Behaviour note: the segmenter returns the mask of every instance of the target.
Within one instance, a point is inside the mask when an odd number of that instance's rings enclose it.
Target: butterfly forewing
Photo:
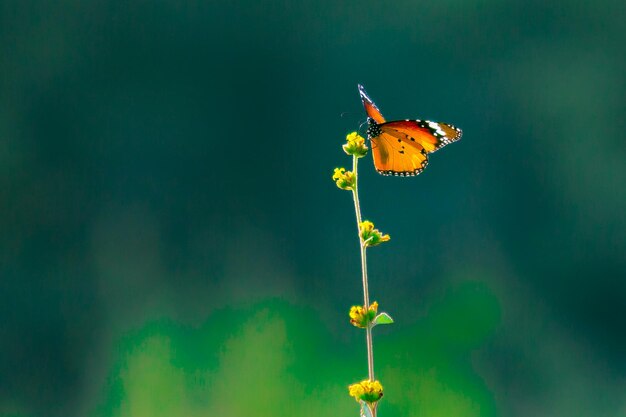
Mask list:
[[[385,120],[378,108],[364,90],[363,86],[359,84],[358,86],[361,99],[366,112],[369,118],[373,119],[377,123],[384,123]]]
[[[401,139],[409,143],[417,143],[423,147],[427,153],[432,153],[451,143],[460,139],[462,134],[461,130],[449,124],[435,122],[424,120],[401,120],[384,123],[379,126],[381,132],[388,133]]]

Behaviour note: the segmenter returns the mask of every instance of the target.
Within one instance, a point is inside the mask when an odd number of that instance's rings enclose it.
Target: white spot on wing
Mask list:
[[[439,124],[435,122],[430,122],[429,120],[428,124],[430,128],[436,131],[436,133],[440,135],[445,137],[445,133],[441,128]]]

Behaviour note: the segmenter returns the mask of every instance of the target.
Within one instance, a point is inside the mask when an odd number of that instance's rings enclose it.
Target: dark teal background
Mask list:
[[[455,124],[464,130],[463,139],[432,156],[427,171],[415,178],[388,178],[375,174],[369,154],[360,164],[362,213],[393,239],[369,255],[371,296],[397,323],[374,331],[376,374],[387,390],[378,416],[626,416],[626,75],[626,4],[622,1],[579,2],[575,1],[327,1],[311,2],[267,1],[7,1],[0,5],[0,416],[358,416],[358,406],[347,394],[347,385],[367,376],[364,336],[347,323],[347,309],[362,300],[357,242],[351,197],[331,182],[333,167],[351,165],[339,145],[365,118],[356,87],[362,82],[387,118],[423,118]]]

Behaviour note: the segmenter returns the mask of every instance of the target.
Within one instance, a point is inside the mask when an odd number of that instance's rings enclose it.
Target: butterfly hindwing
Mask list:
[[[389,133],[382,132],[375,137],[371,137],[372,149],[372,153],[376,170],[381,174],[385,175],[406,176],[412,176],[417,175],[425,169],[428,163],[428,158],[426,152],[422,146],[414,142],[408,142],[397,135],[393,135]]]
[[[460,139],[462,135],[462,131],[452,125],[424,120],[402,120],[384,123],[379,125],[380,131],[386,133],[396,136],[402,137],[404,141],[420,144],[427,153],[432,153],[451,143]]]

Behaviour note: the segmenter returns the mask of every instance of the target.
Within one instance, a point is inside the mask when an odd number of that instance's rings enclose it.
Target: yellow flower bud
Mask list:
[[[352,306],[349,313],[350,319],[350,323],[356,327],[361,328],[367,328],[369,324],[373,321],[376,316],[378,307],[378,304],[375,300],[366,311],[365,306]]]
[[[349,395],[355,398],[356,402],[363,401],[369,404],[373,404],[382,398],[383,394],[383,388],[381,384],[378,380],[373,381],[369,380],[364,380],[358,383],[353,384],[349,386]]]
[[[332,178],[335,182],[338,188],[345,190],[355,190],[356,178],[351,171],[346,171],[345,168],[335,168]]]
[[[365,144],[365,139],[356,132],[352,132],[346,136],[346,144],[342,145],[343,149],[346,154],[354,156],[360,158],[366,155],[368,151],[368,148]]]
[[[390,236],[384,234],[377,229],[374,228],[374,224],[371,222],[366,220],[359,224],[360,236],[365,245],[368,247],[379,245],[379,244],[390,240]]]

